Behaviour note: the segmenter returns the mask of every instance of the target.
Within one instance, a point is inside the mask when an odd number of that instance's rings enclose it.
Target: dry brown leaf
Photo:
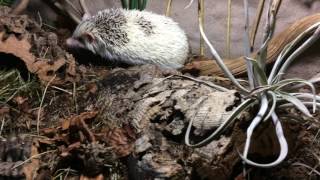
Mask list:
[[[92,142],[96,141],[94,135],[89,128],[86,123],[89,120],[93,118],[97,115],[98,112],[96,111],[93,111],[89,112],[84,112],[79,115],[72,116],[66,119],[62,122],[62,130],[67,130],[71,127],[74,127],[80,130],[79,133],[81,133],[91,142]]]
[[[59,51],[55,52],[55,54],[61,53],[55,57],[44,58],[48,51],[43,50],[45,53],[38,55],[34,54],[33,50],[35,45],[40,49],[40,40],[45,40],[46,44],[42,45],[41,48],[48,47],[45,49],[57,49],[56,35],[52,33],[48,33],[44,32],[41,33],[31,32],[28,31],[36,26],[34,22],[24,15],[21,16],[17,15],[10,15],[3,13],[0,17],[0,32],[0,52],[13,55],[23,61],[26,66],[28,71],[32,73],[37,74],[39,78],[43,81],[50,81],[56,74],[59,70],[59,76],[54,80],[53,84],[61,84],[67,81],[71,81],[72,82],[76,81],[75,59],[71,55],[64,51],[59,48],[58,47]],[[2,13],[5,10],[0,9]]]
[[[35,176],[36,178],[37,171],[40,166],[40,160],[37,158],[32,158],[31,161],[31,163],[27,163],[23,166],[23,170],[26,177],[26,180],[33,180]],[[30,157],[33,157],[39,154],[38,149],[35,144],[34,142],[33,145],[31,147],[31,152]]]
[[[14,101],[19,105],[23,104],[24,103],[29,99],[26,97],[25,98],[21,96],[18,96],[14,98]]]
[[[2,106],[4,107],[0,107],[0,115],[2,115],[10,112],[10,108],[6,106]]]
[[[116,129],[109,130],[106,134],[105,139],[108,144],[112,147],[117,156],[122,157],[126,156],[133,152],[134,148],[134,140],[132,139],[133,135],[128,135],[131,134],[132,130],[131,129],[129,133],[127,130],[127,128],[114,128]]]

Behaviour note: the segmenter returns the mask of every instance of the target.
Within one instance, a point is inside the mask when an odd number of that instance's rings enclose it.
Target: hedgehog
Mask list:
[[[81,23],[76,28],[71,38],[68,39],[66,44],[70,48],[84,48],[100,56],[104,59],[116,62],[119,62],[131,65],[154,64],[164,68],[177,69],[183,67],[187,59],[189,52],[189,47],[187,37],[185,33],[174,20],[168,17],[156,14],[146,11],[119,9],[107,9],[97,13],[97,15],[83,19]]]

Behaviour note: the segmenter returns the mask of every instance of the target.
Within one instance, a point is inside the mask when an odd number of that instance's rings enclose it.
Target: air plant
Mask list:
[[[223,133],[223,132],[244,111],[255,106],[259,107],[256,115],[252,120],[246,132],[246,139],[243,154],[240,156],[245,164],[251,165],[264,168],[268,168],[273,167],[281,163],[286,157],[288,153],[288,144],[284,135],[280,119],[276,113],[276,109],[291,106],[295,107],[303,114],[308,117],[312,117],[311,113],[307,107],[311,106],[314,114],[317,106],[320,106],[320,96],[316,95],[315,89],[313,82],[297,78],[291,79],[282,79],[283,75],[289,66],[295,59],[299,55],[314,43],[320,36],[320,22],[314,24],[302,33],[285,47],[279,55],[269,75],[265,72],[265,66],[268,43],[272,37],[275,27],[276,15],[282,0],[269,0],[264,36],[262,44],[255,57],[249,57],[250,53],[250,45],[248,25],[249,24],[248,11],[248,1],[244,0],[246,21],[245,30],[245,45],[246,51],[245,58],[247,61],[247,72],[250,84],[249,88],[242,86],[227,67],[207,37],[200,22],[199,27],[200,32],[211,53],[215,58],[216,62],[225,74],[239,90],[244,100],[239,106],[235,108],[229,118],[220,125],[213,133],[203,140],[195,144],[190,144],[190,134],[193,120],[190,120],[185,137],[185,142],[188,146],[195,147],[200,147],[206,145]],[[265,164],[261,164],[253,161],[247,158],[250,148],[251,138],[254,131],[261,123],[271,119],[275,129],[276,135],[280,145],[280,152],[278,158],[273,162]],[[311,88],[311,93],[295,93],[291,91],[302,85],[306,85]],[[297,86],[289,86],[294,84]]]
[[[135,9],[144,10],[146,8],[147,0],[121,0],[122,6],[123,8],[128,9]]]

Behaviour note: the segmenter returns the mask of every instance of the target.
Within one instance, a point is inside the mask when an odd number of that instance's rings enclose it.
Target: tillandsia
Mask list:
[[[245,39],[244,44],[246,51],[245,58],[247,61],[247,71],[250,83],[249,88],[242,86],[227,67],[207,37],[200,22],[199,27],[200,33],[208,47],[215,60],[224,73],[239,90],[244,98],[243,102],[236,108],[226,121],[223,122],[213,133],[203,140],[195,144],[190,144],[190,136],[192,124],[192,119],[189,123],[185,137],[185,142],[188,146],[195,147],[200,147],[209,143],[223,133],[224,130],[244,111],[254,106],[258,106],[258,110],[256,115],[252,120],[246,131],[246,139],[243,152],[240,156],[245,164],[251,165],[264,168],[268,168],[273,167],[281,163],[286,157],[288,153],[288,144],[284,135],[280,117],[276,114],[276,109],[286,107],[292,106],[298,109],[304,115],[311,118],[313,113],[315,113],[317,106],[320,107],[320,96],[317,96],[313,83],[317,81],[309,81],[302,79],[295,78],[291,79],[283,79],[283,75],[292,62],[304,51],[320,38],[320,22],[315,23],[284,47],[273,66],[270,74],[267,74],[265,67],[267,48],[269,42],[273,35],[276,23],[276,16],[282,0],[269,0],[266,18],[266,22],[262,44],[255,57],[249,57],[251,44],[249,38],[249,31],[247,27],[249,23],[248,8],[248,1],[244,0],[245,12],[246,19],[245,26]],[[278,158],[273,162],[264,164],[258,163],[248,159],[252,135],[254,131],[261,123],[271,119],[275,129],[276,135],[280,145],[280,152]],[[293,91],[302,85],[306,85],[311,88],[311,93],[294,93]],[[312,114],[309,110],[308,107],[312,107]]]
[[[122,6],[123,8],[128,9],[135,9],[144,10],[146,8],[147,0],[121,0]]]

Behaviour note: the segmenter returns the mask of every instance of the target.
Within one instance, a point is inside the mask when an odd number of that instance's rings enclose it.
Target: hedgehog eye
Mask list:
[[[78,37],[77,39],[80,43],[85,44],[85,41],[83,37]]]

